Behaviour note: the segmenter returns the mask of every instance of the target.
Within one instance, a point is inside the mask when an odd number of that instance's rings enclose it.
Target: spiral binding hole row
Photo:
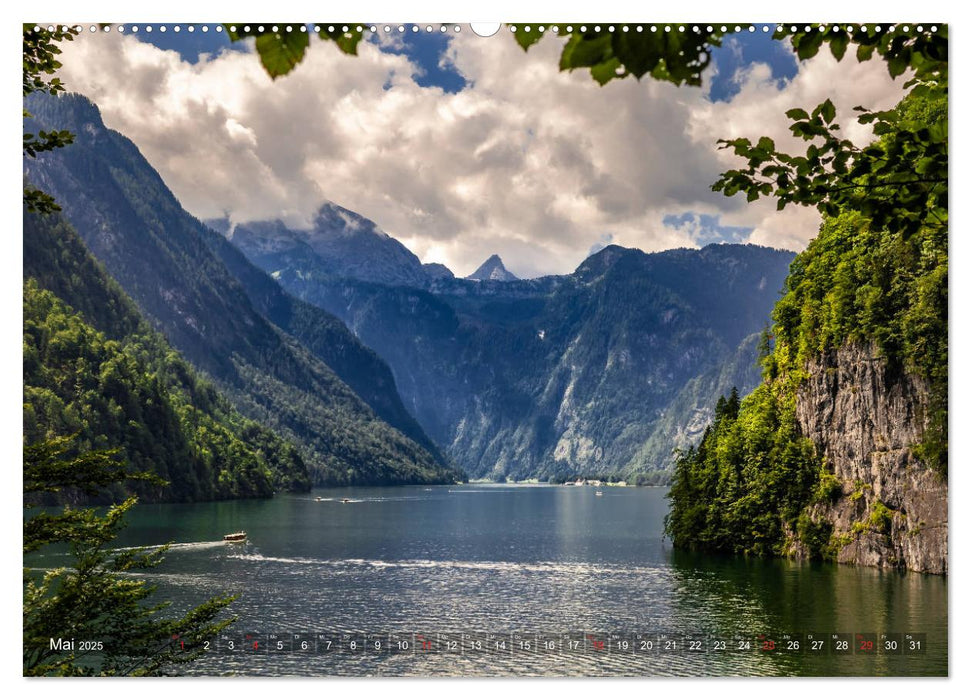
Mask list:
[[[284,25],[230,25],[229,30],[235,33],[240,29],[247,34],[254,30],[262,33],[269,30],[277,33],[305,32],[352,33],[405,33],[462,32],[462,26],[445,24],[435,25],[351,25],[288,24]],[[582,33],[618,32],[653,33],[661,32],[696,33],[717,31],[726,32],[730,30],[767,33],[774,30],[812,31],[812,27],[808,25],[761,24],[735,25],[626,25],[564,25],[565,32],[572,33],[576,28]],[[210,25],[127,25],[93,24],[87,28],[89,33],[108,33],[115,31],[119,33],[158,32],[189,33],[214,31],[218,33],[225,31],[222,24]],[[924,25],[883,26],[879,25],[819,25],[815,30],[822,32],[866,33],[870,31],[891,33],[898,32],[909,33],[912,29],[920,33],[925,31]],[[560,33],[561,29],[559,25],[522,25],[512,24],[507,27],[510,32]],[[80,25],[47,25],[45,30],[52,32],[60,26],[63,31],[72,29],[81,33],[86,28]],[[43,25],[34,25],[34,31],[39,32],[45,29]],[[938,25],[930,25],[930,32],[938,32]]]

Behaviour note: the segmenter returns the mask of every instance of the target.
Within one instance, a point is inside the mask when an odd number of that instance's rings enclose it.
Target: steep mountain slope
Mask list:
[[[165,335],[191,362],[211,375],[240,412],[277,430],[298,446],[311,468],[315,483],[400,483],[451,480],[455,475],[426,450],[384,422],[323,362],[290,336],[269,322],[255,307],[245,289],[212,251],[208,239],[219,237],[185,212],[131,142],[104,127],[96,107],[78,95],[28,100],[38,128],[50,124],[76,133],[75,144],[25,164],[25,175],[55,197],[92,252]]]
[[[726,361],[689,380],[663,410],[644,443],[638,448],[631,461],[634,473],[643,475],[638,481],[653,483],[667,483],[670,478],[670,468],[677,451],[686,450],[697,443],[714,417],[714,406],[710,397],[729,395],[733,389],[745,391],[757,385],[760,377],[756,359],[758,351],[759,334],[753,334],[744,340]],[[665,465],[660,471],[656,465]]]
[[[512,281],[519,279],[518,277],[506,269],[500,257],[495,254],[491,256],[471,274],[465,279],[474,280]]]
[[[136,307],[85,248],[73,230],[58,216],[44,218],[24,213],[24,439],[28,443],[76,433],[78,450],[119,448],[132,471],[151,471],[170,482],[166,488],[134,482],[130,488],[145,500],[197,500],[271,495],[276,489],[309,489],[310,481],[305,464],[295,449],[266,428],[243,418],[208,383],[198,378],[193,370],[139,314]],[[63,498],[78,498],[78,494],[68,493]]]
[[[948,483],[942,474],[929,467],[926,452],[920,448],[931,438],[929,415],[931,387],[925,378],[891,367],[878,345],[851,343],[808,364],[808,380],[798,393],[796,415],[802,433],[818,446],[839,485],[839,497],[833,491],[831,499],[811,505],[804,517],[802,534],[828,532],[827,554],[842,562],[909,569],[932,573],[948,572]],[[800,540],[793,536],[792,550],[808,558],[820,544],[807,536]]]
[[[361,343],[338,318],[323,310],[285,293],[278,283],[248,260],[238,249],[221,236],[207,235],[204,239],[206,244],[242,286],[255,309],[277,326],[292,336],[329,367],[383,420],[423,447],[441,463],[445,461],[438,448],[403,405],[390,369],[378,355]]]
[[[683,444],[702,408],[728,387],[717,378],[731,376],[750,388],[757,380],[754,343],[750,341],[738,357],[738,346],[764,326],[792,254],[749,246],[712,246],[701,251],[678,250],[650,255],[612,245],[585,261],[574,274],[533,280],[466,280],[439,278],[421,288],[383,285],[331,274],[326,260],[303,257],[293,248],[282,254],[272,240],[238,236],[239,226],[232,242],[292,293],[337,315],[391,366],[405,405],[433,438],[472,475],[499,478],[624,471],[632,475],[666,471],[672,463],[671,448]],[[691,393],[681,394],[686,383],[693,381]]]
[[[928,230],[906,237],[873,230],[864,216],[847,212],[827,219],[819,235],[793,264],[785,295],[774,309],[774,347],[763,356],[764,380],[745,400],[722,403],[699,445],[678,461],[673,487],[669,532],[679,547],[824,559],[933,573],[948,572],[947,393],[947,230]]]

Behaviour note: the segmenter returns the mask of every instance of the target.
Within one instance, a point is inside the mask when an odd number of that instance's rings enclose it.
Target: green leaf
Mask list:
[[[903,53],[889,57],[887,61],[889,73],[894,78],[902,74],[909,66],[909,56]]]
[[[830,40],[830,49],[832,54],[838,62],[841,61],[846,51],[849,41],[849,36],[845,32],[841,32],[834,35]]]
[[[351,55],[357,55],[357,46],[364,34],[356,30],[357,25],[352,25],[334,26],[333,31],[328,28],[333,25],[322,26],[319,32],[319,36],[324,39],[333,41],[340,50],[345,53]],[[343,31],[343,26],[348,26],[348,31]]]
[[[607,61],[594,66],[590,69],[593,77],[600,85],[604,85],[611,80],[618,77],[622,74],[622,64],[618,58],[614,57]],[[617,73],[620,69],[621,73]]]
[[[800,108],[794,108],[789,110],[785,113],[787,117],[791,120],[809,120],[809,115],[804,109]]]
[[[859,44],[857,50],[857,60],[861,62],[870,60],[874,52],[875,46],[871,44]]]
[[[918,161],[914,168],[915,172],[921,175],[925,175],[929,172],[935,171],[938,167],[936,159],[929,157],[925,157]]]
[[[820,113],[827,124],[832,123],[835,118],[835,107],[830,99],[827,99],[820,107]]]
[[[580,67],[592,67],[612,59],[611,36],[605,32],[597,35],[587,35],[576,33],[571,35],[561,54],[560,65],[561,70],[574,69]]]
[[[814,56],[817,54],[824,38],[823,33],[816,31],[811,32],[798,35],[793,37],[793,45],[800,60],[805,60]]]
[[[288,73],[302,60],[309,45],[309,35],[304,32],[291,32],[287,33],[265,33],[256,37],[255,46],[262,64],[271,78],[275,79]]]
[[[517,43],[526,51],[532,45],[538,41],[543,37],[543,33],[538,31],[538,25],[508,25],[517,28],[513,35]],[[529,31],[525,31],[526,27],[529,27]]]

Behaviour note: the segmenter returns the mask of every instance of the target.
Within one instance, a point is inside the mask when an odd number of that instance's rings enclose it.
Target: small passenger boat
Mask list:
[[[227,542],[242,542],[246,540],[247,536],[246,532],[241,531],[235,533],[227,534],[223,536],[223,540]]]

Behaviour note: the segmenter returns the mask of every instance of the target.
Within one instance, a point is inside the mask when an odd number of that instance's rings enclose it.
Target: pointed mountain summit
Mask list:
[[[500,257],[494,254],[487,259],[475,272],[465,278],[475,280],[514,281],[520,279],[506,269]]]

